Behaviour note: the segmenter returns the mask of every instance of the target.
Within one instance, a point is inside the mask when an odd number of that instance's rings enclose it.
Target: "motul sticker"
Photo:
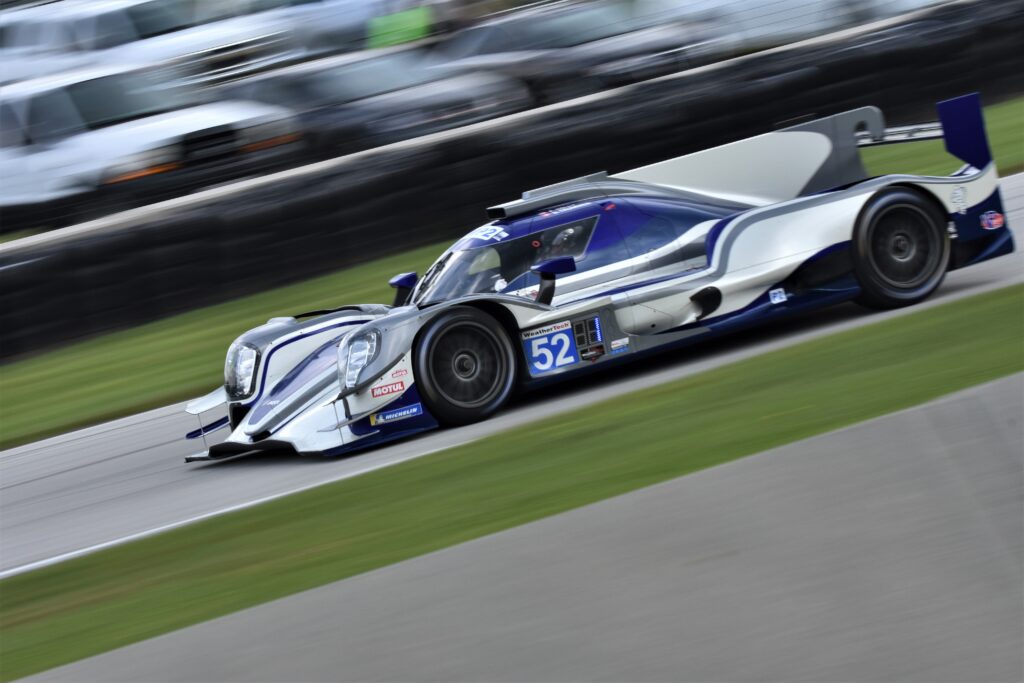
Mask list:
[[[405,386],[404,382],[396,382],[389,384],[383,385],[372,388],[371,395],[373,398],[377,398],[385,396],[400,394],[404,392]]]

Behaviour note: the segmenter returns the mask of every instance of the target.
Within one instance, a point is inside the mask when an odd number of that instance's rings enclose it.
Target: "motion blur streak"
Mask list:
[[[95,546],[114,544],[204,515],[215,514],[256,500],[346,477],[353,471],[403,461],[614,396],[641,389],[810,338],[882,320],[966,296],[1024,281],[1024,252],[1019,252],[967,270],[952,272],[932,300],[911,309],[867,315],[852,306],[822,313],[760,339],[737,342],[721,349],[635,371],[634,375],[601,384],[584,384],[547,400],[536,396],[531,404],[514,407],[483,423],[445,431],[345,459],[329,461],[289,458],[266,458],[206,466],[195,472],[180,461],[195,449],[180,437],[196,425],[175,406],[6,451],[0,454],[0,479],[5,483],[0,504],[0,568],[7,576]],[[1024,173],[1004,180],[1009,225],[1024,225]]]

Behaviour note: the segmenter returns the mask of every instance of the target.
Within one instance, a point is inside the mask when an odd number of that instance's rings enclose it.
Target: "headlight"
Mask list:
[[[225,387],[229,397],[236,400],[246,398],[253,393],[255,386],[256,371],[260,353],[256,347],[246,343],[235,342],[229,348],[225,364]]]
[[[176,145],[172,145],[150,150],[129,156],[107,170],[105,183],[111,183],[121,182],[176,169],[179,165],[179,149]]]
[[[380,345],[380,333],[376,330],[369,330],[352,337],[348,337],[339,345],[338,354],[339,376],[345,388],[350,389],[357,385],[361,371],[375,359]]]

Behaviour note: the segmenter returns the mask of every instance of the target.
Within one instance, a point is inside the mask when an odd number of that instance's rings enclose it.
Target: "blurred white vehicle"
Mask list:
[[[258,16],[224,17],[237,11],[235,3],[224,2],[219,11],[198,13],[191,0],[65,0],[59,2],[14,12],[2,18],[5,52],[16,58],[46,54],[71,54],[80,57],[80,65],[103,64],[160,64],[165,70],[164,77],[198,84],[221,81],[253,73],[298,59],[302,55],[293,47],[287,27]]]
[[[0,227],[5,231],[95,217],[143,202],[160,199],[288,163],[301,144],[292,112],[277,106],[243,101],[199,103],[182,88],[167,89],[143,69],[124,67],[93,67],[61,75],[25,81],[5,87],[0,95]]]
[[[14,35],[22,24],[45,20],[47,9],[44,5],[30,8],[0,12],[0,85],[7,83],[64,71],[82,64],[82,56],[71,53],[41,52],[35,47],[12,43]]]

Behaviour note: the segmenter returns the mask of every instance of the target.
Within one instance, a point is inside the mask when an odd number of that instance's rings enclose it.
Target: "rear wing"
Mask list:
[[[616,174],[609,178],[650,183],[756,205],[775,203],[856,183],[868,178],[859,153],[860,147],[942,138],[949,153],[977,169],[984,169],[991,161],[979,95],[975,93],[937,103],[939,123],[887,128],[881,111],[875,107],[865,107],[807,122],[706,150]]]
[[[906,126],[886,128],[883,135],[879,138],[875,138],[866,132],[856,133],[858,147],[867,147],[942,138],[943,134],[942,124],[938,122],[933,122]]]
[[[488,218],[506,219],[558,204],[617,194],[641,193],[646,184],[699,195],[715,197],[742,205],[766,205],[854,184],[868,178],[860,154],[860,148],[942,138],[948,151],[975,169],[984,170],[992,161],[986,134],[979,95],[975,93],[937,103],[939,122],[887,128],[881,111],[875,107],[864,107],[612,175],[601,172],[525,192],[520,199],[487,208]]]
[[[858,133],[858,145],[862,147],[943,138],[948,152],[978,170],[982,170],[992,162],[984,121],[982,108],[978,92],[939,102],[936,106],[941,121],[885,129],[883,136],[875,137],[864,132]]]

